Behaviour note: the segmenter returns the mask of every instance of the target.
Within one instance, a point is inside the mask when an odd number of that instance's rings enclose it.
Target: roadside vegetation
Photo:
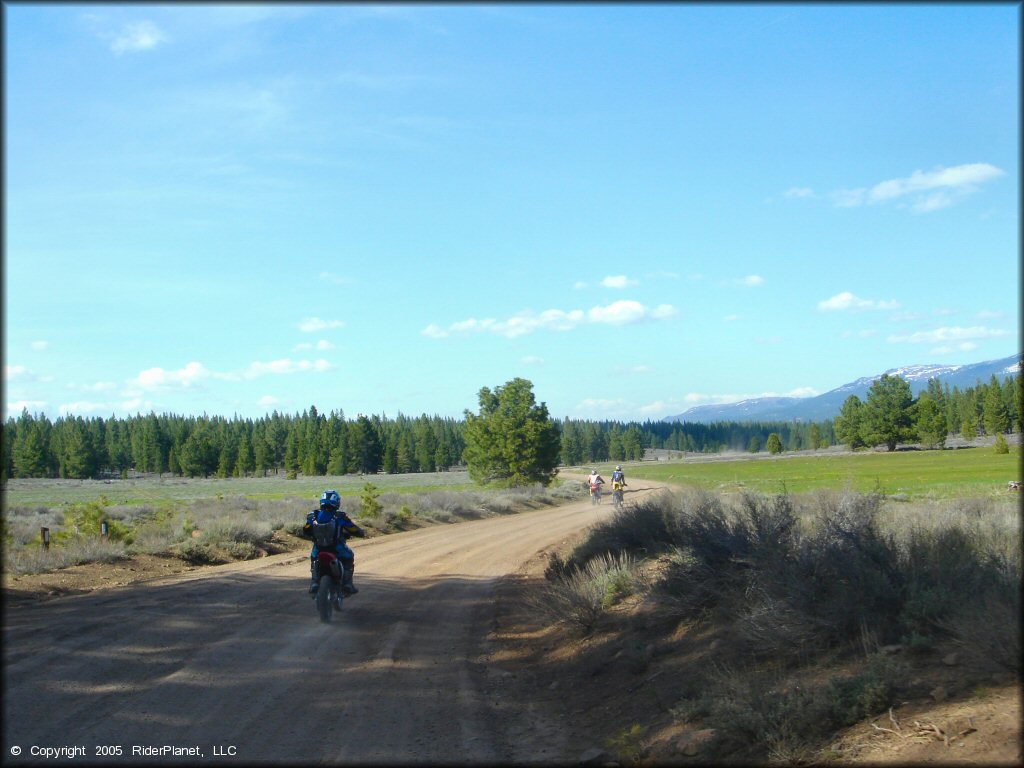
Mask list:
[[[115,504],[105,496],[89,501],[53,504],[25,503],[5,504],[3,519],[4,570],[11,575],[37,573],[89,562],[109,562],[142,554],[176,557],[195,565],[226,563],[309,546],[307,540],[298,538],[306,515],[322,491],[335,479],[309,479],[314,489],[307,498],[255,498],[249,495],[228,496],[221,493],[193,498],[159,498],[145,504]],[[427,490],[409,489],[393,478],[377,478],[343,489],[342,506],[372,536],[430,525],[454,523],[559,504],[583,494],[577,483],[561,484],[547,488],[538,485],[502,490],[474,490],[446,488]],[[61,484],[75,485],[78,481],[50,481],[49,498],[64,499]],[[49,548],[42,546],[42,527],[49,528]],[[102,523],[107,527],[107,538],[100,537]],[[250,479],[249,484],[259,485],[260,480]]]
[[[993,673],[1020,678],[1021,540],[1017,498],[960,498],[896,503],[879,494],[823,490],[805,494],[721,494],[693,488],[636,502],[598,526],[565,557],[552,556],[534,606],[572,635],[618,636],[632,673],[648,675],[661,658],[672,682],[663,684],[674,723],[714,731],[702,757],[708,760],[797,762],[822,759],[831,737],[840,729],[899,704],[914,689],[920,666],[940,664],[934,654],[956,648],[964,685],[986,682]],[[646,753],[634,743],[625,761]]]

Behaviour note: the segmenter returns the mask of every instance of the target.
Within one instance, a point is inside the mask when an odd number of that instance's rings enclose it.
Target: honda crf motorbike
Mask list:
[[[313,594],[320,620],[326,623],[331,621],[333,610],[340,610],[343,598],[342,589],[342,579],[343,573],[342,564],[333,551],[322,550],[318,553],[315,563],[315,575],[319,584],[317,591]]]

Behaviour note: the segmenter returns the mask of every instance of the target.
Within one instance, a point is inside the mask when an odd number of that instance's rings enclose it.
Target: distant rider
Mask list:
[[[587,481],[590,487],[591,494],[599,493],[599,486],[605,482],[596,469],[593,469]]]
[[[359,590],[353,585],[354,563],[354,553],[345,543],[350,536],[365,537],[365,531],[353,522],[340,507],[341,503],[340,496],[336,490],[328,489],[320,497],[320,508],[307,514],[303,530],[306,535],[312,536],[312,525],[314,521],[320,523],[335,522],[334,541],[334,552],[341,563],[343,571],[342,584],[342,595],[349,596],[356,594]],[[311,552],[311,583],[308,591],[314,594],[320,587],[316,575],[316,559],[320,550],[315,540]]]
[[[626,487],[625,477],[621,465],[617,465],[611,476],[611,481],[614,488],[614,484],[619,483],[622,487]]]

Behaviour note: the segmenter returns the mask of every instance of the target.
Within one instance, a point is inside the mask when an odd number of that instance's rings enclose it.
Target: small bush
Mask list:
[[[557,621],[565,621],[588,632],[594,628],[608,609],[619,602],[622,598],[634,592],[639,582],[635,566],[629,555],[595,557],[583,567],[556,578],[548,583],[534,607]]]
[[[189,539],[173,548],[174,554],[184,561],[194,565],[210,565],[228,562],[228,558],[207,542],[202,542],[197,539]]]

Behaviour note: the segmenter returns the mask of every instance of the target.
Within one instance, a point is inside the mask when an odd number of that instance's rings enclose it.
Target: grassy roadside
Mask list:
[[[30,491],[15,489],[5,500],[3,523],[5,577],[45,572],[87,563],[113,563],[141,555],[171,556],[193,565],[211,565],[253,558],[310,545],[298,537],[307,512],[314,508],[323,488],[336,487],[342,494],[342,507],[370,536],[515,512],[563,503],[583,493],[576,483],[502,490],[480,490],[467,484],[436,482],[441,479],[461,479],[458,473],[438,473],[432,476],[376,476],[372,478],[305,478],[298,483],[281,478],[267,483],[264,478],[228,481],[188,481],[183,488],[165,479],[129,480],[135,493],[141,490],[148,502],[132,503],[127,493],[98,494],[106,483],[81,486],[79,481],[46,481]],[[276,497],[281,485],[293,492],[305,488],[310,492],[305,497]],[[50,548],[41,547],[41,527],[49,528]],[[14,503],[25,498],[46,498],[46,503]],[[108,538],[100,538],[101,523],[107,525]],[[125,498],[126,503],[114,503],[111,498]]]
[[[986,686],[1020,684],[1021,497],[1006,489],[1006,480],[1019,479],[1020,449],[999,457],[989,449],[793,457],[727,462],[666,463],[626,466],[627,478],[659,480],[683,486],[676,491],[633,503],[590,531],[572,550],[550,557],[544,581],[533,586],[526,599],[533,615],[543,617],[544,628],[532,632],[552,649],[575,648],[573,654],[536,647],[531,665],[543,680],[555,679],[583,700],[618,690],[597,718],[579,725],[607,750],[605,759],[623,764],[815,763],[846,760],[853,752],[835,747],[840,732],[909,704],[920,709],[958,696],[968,700]]]

